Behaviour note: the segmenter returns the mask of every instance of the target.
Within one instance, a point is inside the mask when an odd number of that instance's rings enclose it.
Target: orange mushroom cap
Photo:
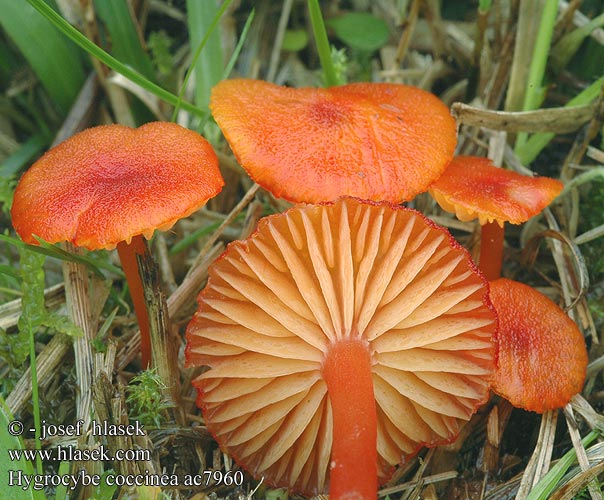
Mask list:
[[[153,122],[134,129],[120,125],[99,126],[85,130],[56,146],[39,159],[22,177],[16,189],[12,209],[12,221],[16,231],[26,243],[37,244],[34,234],[51,243],[67,241],[88,249],[113,248],[121,241],[130,242],[133,236],[142,234],[149,239],[155,229],[167,230],[179,219],[190,215],[220,191],[224,183],[218,167],[217,157],[209,143],[198,134],[173,123]]]
[[[431,182],[438,178],[452,158],[456,143],[456,125],[446,106],[434,95],[412,86],[381,83],[358,83],[328,88],[288,88],[262,81],[240,79],[221,81],[212,91],[210,108],[239,162],[256,182],[276,196],[295,202],[315,203],[334,200],[345,195],[378,201],[384,200],[396,203],[412,199],[417,194],[426,190]]]
[[[478,218],[481,225],[490,222],[497,221],[502,227],[505,221],[517,224],[523,223],[544,209],[563,190],[563,184],[556,180],[544,177],[529,177],[495,166],[487,158],[464,156],[456,156],[446,168],[443,174],[430,187],[429,192],[444,210],[455,213],[458,219],[467,221]]]
[[[551,300],[529,286],[504,278],[490,282],[490,297],[499,317],[498,342],[499,356],[493,384],[493,390],[510,401],[515,406],[540,413],[565,406],[573,395],[581,391],[585,380],[588,357],[583,337],[576,324]]]
[[[245,241],[231,242],[223,256],[210,267],[208,284],[198,297],[199,308],[187,329],[186,365],[211,367],[193,382],[199,392],[198,403],[203,410],[205,423],[224,449],[256,476],[263,476],[268,483],[288,487],[309,495],[322,492],[329,479],[330,456],[333,442],[332,402],[324,376],[340,376],[334,385],[358,376],[335,368],[330,353],[366,348],[377,411],[377,455],[379,476],[385,480],[393,466],[425,445],[432,446],[454,440],[461,426],[486,399],[496,357],[494,345],[495,316],[488,299],[486,282],[477,271],[468,254],[447,232],[413,210],[345,198],[330,204],[300,206],[261,220],[255,233]],[[354,400],[346,410],[358,419]]]

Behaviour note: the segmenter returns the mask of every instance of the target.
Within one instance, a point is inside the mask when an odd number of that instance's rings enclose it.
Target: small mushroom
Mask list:
[[[222,447],[255,476],[263,476],[266,482],[311,495],[321,494],[329,483],[330,498],[376,498],[378,481],[385,481],[394,466],[423,446],[434,446],[454,440],[463,424],[487,398],[494,365],[495,316],[487,296],[487,285],[466,252],[448,233],[417,212],[397,206],[345,198],[329,204],[297,206],[284,213],[261,219],[256,232],[246,240],[232,243],[210,269],[207,287],[198,296],[199,307],[187,330],[186,365],[210,367],[194,380],[205,423]]]
[[[501,278],[490,282],[490,297],[499,319],[498,340],[498,363],[493,382],[493,390],[511,402],[514,406],[540,413],[565,406],[573,396],[581,391],[585,380],[588,357],[583,336],[575,323],[551,300],[531,287],[509,279]]]
[[[276,196],[294,202],[314,203],[334,200],[345,195],[371,200],[397,203],[412,199],[440,175],[452,158],[456,143],[456,125],[446,106],[436,96],[415,87],[383,83],[358,83],[328,88],[289,88],[257,80],[236,79],[223,81],[212,89],[210,108],[239,162],[256,182]]]
[[[562,190],[563,184],[556,180],[544,177],[529,177],[501,168],[496,168],[488,158],[464,156],[456,156],[436,182],[430,186],[429,192],[444,210],[455,213],[459,220],[468,221],[478,218],[482,228],[479,267],[488,280],[492,280],[500,277],[503,252],[504,223],[521,224],[536,215],[552,201]]]
[[[23,175],[15,191],[11,214],[14,229],[26,243],[37,244],[36,236],[50,243],[66,241],[91,250],[117,248],[130,289],[141,332],[142,364],[146,367],[150,361],[151,350],[147,312],[136,257],[145,253],[146,245],[143,237],[150,238],[156,229],[169,230],[177,220],[193,213],[221,190],[223,183],[215,153],[207,141],[196,133],[172,123],[154,121],[135,129],[120,125],[99,126],[85,130],[51,149]]]

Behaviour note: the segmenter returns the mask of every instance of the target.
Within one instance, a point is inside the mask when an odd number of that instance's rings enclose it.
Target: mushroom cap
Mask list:
[[[372,376],[378,416],[377,441],[379,475],[383,481],[395,465],[425,445],[432,446],[454,440],[461,426],[487,398],[494,365],[495,315],[488,299],[486,283],[463,248],[448,233],[417,212],[400,207],[345,198],[329,204],[297,206],[284,213],[261,219],[256,232],[246,240],[231,243],[221,258],[211,265],[207,287],[198,296],[199,307],[187,330],[186,365],[211,367],[193,381],[207,426],[222,447],[255,476],[262,476],[270,484],[288,487],[310,496],[322,492],[328,482],[333,430],[330,400],[321,371],[328,347],[340,340],[355,339],[367,343],[372,362]]]
[[[523,223],[543,210],[563,189],[563,184],[556,180],[544,177],[529,177],[495,166],[487,158],[464,156],[456,156],[446,168],[443,174],[430,187],[429,192],[444,210],[455,213],[459,220],[468,221],[478,218],[481,225],[496,221],[502,226],[506,222],[517,224]]]
[[[499,317],[499,327],[497,335],[499,356],[492,389],[511,402],[514,406],[540,413],[565,406],[573,396],[581,391],[585,380],[588,357],[583,337],[576,324],[551,300],[531,287],[509,279],[501,278],[490,282],[490,297]]]
[[[288,88],[262,81],[238,79],[222,81],[212,89],[210,108],[238,160],[254,181],[275,195],[293,202],[313,203],[331,201],[346,195],[364,199],[397,203],[412,199],[417,194],[426,190],[430,183],[439,177],[453,156],[456,143],[456,125],[446,106],[435,96],[418,88],[397,84],[375,83],[358,83],[328,88]]]
[[[35,235],[51,243],[66,241],[91,250],[114,247],[121,241],[130,242],[132,237],[141,234],[149,238],[155,229],[167,230],[178,220],[191,214],[220,192],[224,183],[218,167],[218,160],[210,144],[198,134],[173,123],[153,121],[135,129],[120,125],[99,126],[82,131],[48,151],[23,175],[16,189],[12,209],[12,220],[15,230],[26,243],[37,244]]]

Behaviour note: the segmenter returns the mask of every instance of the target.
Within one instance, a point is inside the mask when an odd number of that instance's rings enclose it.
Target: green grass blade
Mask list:
[[[134,68],[151,81],[155,80],[154,70],[150,59],[148,55],[141,44],[137,29],[132,18],[132,13],[128,6],[128,3],[123,0],[95,0],[94,5],[98,16],[104,24],[110,35],[112,49],[111,50],[113,56],[122,62]]]
[[[604,25],[604,12],[582,27],[575,29],[561,38],[552,49],[550,57],[550,64],[555,73],[559,73],[567,66],[569,62],[575,55],[584,41],[594,29],[599,28]]]
[[[209,234],[216,230],[221,224],[221,221],[213,224],[199,228],[189,234],[172,246],[169,251],[170,255],[174,255],[184,250],[189,247],[193,244],[200,238],[205,235]]]
[[[520,162],[524,165],[531,163],[537,156],[549,143],[555,137],[555,133],[544,133],[535,133],[523,144],[517,147],[515,151]],[[566,103],[565,107],[570,107],[588,104],[598,97],[601,87],[604,83],[604,76],[593,83],[579,94]]]
[[[4,478],[8,482],[9,475],[9,471],[19,471],[30,476],[34,473],[32,464],[24,458],[16,461],[11,461],[6,450],[21,450],[25,448],[21,437],[8,432],[9,424],[15,420],[6,406],[3,399],[0,397],[0,449],[2,452],[0,455],[0,476]],[[28,488],[24,490],[19,487],[15,487],[10,490],[11,499],[18,500],[44,500],[43,491],[35,490]],[[5,489],[7,483],[4,483]]]
[[[531,491],[526,498],[526,500],[546,500],[567,471],[576,460],[576,451],[572,449],[564,455],[537,484]],[[598,431],[592,431],[581,441],[584,448],[586,447],[600,435]]]
[[[55,30],[52,24],[29,4],[20,1],[8,0],[0,0],[0,23],[31,66],[52,99],[62,113],[66,114],[76,98],[85,78],[84,68],[77,49]]]
[[[522,110],[525,111],[539,108],[543,100],[544,95],[543,82],[558,8],[558,0],[546,0],[543,10],[530,66]],[[526,143],[527,133],[519,133],[516,142],[516,149]]]
[[[175,107],[171,120],[175,122],[178,111],[181,106],[182,98],[187,87],[188,82],[191,76],[194,74],[197,62],[201,54],[203,49],[208,41],[223,14],[232,2],[232,0],[226,0],[216,12],[210,24],[203,37],[198,44],[192,58],[192,60],[189,68],[182,83],[178,98],[178,102]],[[210,115],[207,103],[203,112],[203,124],[205,124]],[[209,92],[208,94],[208,103],[209,101]]]
[[[230,75],[242,49],[250,28],[255,15],[255,9],[252,9],[245,24],[237,44],[229,61],[226,66],[222,75],[222,79],[227,79]]]
[[[69,491],[67,485],[61,484],[56,487],[54,499],[58,500],[69,499]],[[69,461],[62,461],[59,466],[58,471],[58,476],[65,476],[69,474],[71,465]]]
[[[333,63],[332,59],[331,50],[318,0],[308,0],[308,7],[314,36],[316,45],[324,75],[325,83],[327,87],[338,85],[339,83]]]
[[[0,234],[0,240],[12,245],[19,249],[28,249],[33,252],[47,256],[53,257],[63,261],[75,262],[86,266],[101,279],[106,279],[100,269],[102,268],[119,276],[124,277],[122,270],[107,262],[98,261],[94,260],[87,256],[83,255],[75,255],[59,248],[40,239],[38,239],[40,246],[26,244],[19,239],[5,235]]]
[[[21,301],[22,307],[21,315],[18,321],[19,332],[28,336],[32,393],[32,405],[35,433],[35,449],[41,450],[41,425],[37,373],[37,367],[35,347],[35,333],[42,323],[42,319],[46,312],[44,306],[44,273],[43,268],[45,257],[30,251],[25,248],[20,248],[20,257],[21,286],[23,294]],[[41,458],[37,453],[36,458],[36,474],[41,474],[43,470]]]
[[[204,111],[189,103],[181,100],[176,96],[168,91],[150,81],[138,72],[115,58],[96,45],[77,30],[52,9],[42,0],[27,0],[35,9],[52,22],[55,27],[84,50],[110,68],[126,77],[143,88],[164,101],[175,106],[179,104],[181,108],[197,116],[204,116]]]
[[[195,77],[195,96],[194,101],[197,106],[203,109],[207,109],[211,90],[221,79],[224,69],[223,55],[218,24],[221,16],[231,2],[225,2],[219,10],[216,0],[207,0],[201,2],[197,0],[187,0],[187,14],[190,44],[192,49],[196,49],[191,63]]]

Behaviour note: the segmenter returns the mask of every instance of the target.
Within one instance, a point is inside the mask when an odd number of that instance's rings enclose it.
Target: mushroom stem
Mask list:
[[[497,279],[501,276],[501,271],[503,255],[504,231],[504,226],[495,221],[482,225],[481,232],[481,239],[479,267],[487,280],[491,281]]]
[[[330,500],[349,499],[375,499],[377,495],[377,427],[376,407],[371,372],[371,358],[367,343],[358,339],[340,340],[331,345],[324,361],[322,371],[327,387],[333,415],[333,439],[330,475]]]
[[[139,326],[141,337],[141,361],[143,369],[149,368],[151,360],[151,350],[150,329],[147,308],[144,295],[144,291],[137,260],[137,255],[142,256],[150,254],[146,250],[147,245],[142,235],[137,235],[132,238],[131,243],[122,242],[118,243],[117,249],[130,291],[131,296]]]

